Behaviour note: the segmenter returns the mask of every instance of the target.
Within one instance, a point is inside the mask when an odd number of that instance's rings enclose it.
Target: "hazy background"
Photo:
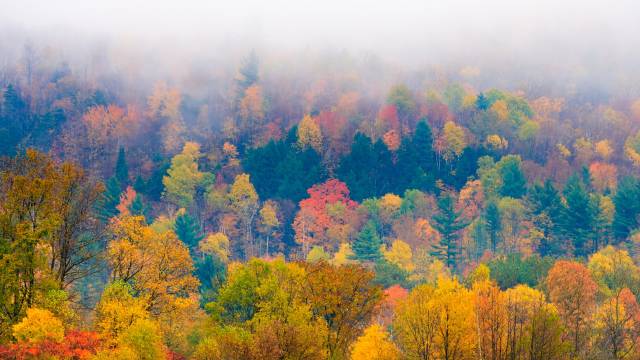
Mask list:
[[[244,0],[225,1],[111,0],[59,0],[53,1],[21,0],[0,0],[0,63],[18,55],[26,42],[49,46],[71,61],[84,62],[110,53],[115,71],[136,64],[139,72],[161,71],[171,74],[206,64],[230,65],[253,48],[267,61],[303,61],[329,53],[346,53],[357,59],[374,57],[408,71],[435,66],[458,69],[468,66],[477,67],[495,83],[486,85],[505,86],[499,81],[562,81],[567,76],[581,83],[604,88],[631,88],[637,83],[640,60],[640,2],[631,0],[594,1],[560,0],[523,1],[513,0],[338,1],[278,0],[274,1]]]

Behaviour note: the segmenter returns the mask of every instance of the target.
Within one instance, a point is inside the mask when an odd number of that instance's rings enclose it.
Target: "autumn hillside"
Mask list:
[[[515,67],[504,72],[474,64],[403,68],[380,59],[343,52],[292,59],[266,51],[247,51],[231,63],[188,63],[168,76],[123,64],[129,55],[114,50],[85,64],[45,46],[29,43],[0,67],[0,359],[424,359],[531,359],[636,359],[640,357],[640,95],[636,84],[613,89],[586,81],[581,71],[566,71],[562,79],[542,78]]]

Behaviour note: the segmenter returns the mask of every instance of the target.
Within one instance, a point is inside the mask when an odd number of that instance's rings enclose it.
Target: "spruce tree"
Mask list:
[[[352,249],[354,253],[353,258],[360,261],[367,262],[375,262],[380,260],[382,256],[380,248],[382,244],[375,222],[373,220],[369,220],[363,227],[353,244]]]
[[[505,197],[520,198],[526,193],[526,179],[521,169],[521,160],[519,155],[507,155],[500,160],[497,165],[501,179],[501,185],[499,191],[501,196]]]
[[[640,226],[639,220],[640,216],[640,180],[632,177],[625,177],[620,182],[613,200],[615,207],[615,212],[613,220],[613,232],[614,236],[617,241],[622,241],[626,240],[631,232]]]
[[[593,239],[595,229],[593,229],[599,214],[599,210],[592,200],[584,184],[577,175],[575,175],[569,178],[565,185],[564,194],[566,205],[563,212],[562,223],[563,232],[570,242],[574,251],[574,256],[580,257],[584,257],[588,255],[587,247]]]
[[[97,217],[102,221],[106,223],[113,217],[117,215],[118,211],[116,207],[120,202],[120,195],[122,191],[120,184],[115,176],[110,178],[109,178],[105,186],[105,190],[100,198],[96,203],[96,209]]]
[[[122,187],[124,188],[128,185],[129,181],[129,171],[126,159],[126,155],[124,147],[121,146],[119,149],[116,165],[115,172],[115,176],[119,182]]]
[[[455,204],[452,196],[448,193],[440,196],[438,200],[438,205],[439,213],[433,216],[434,224],[434,228],[440,233],[441,237],[439,244],[435,244],[432,250],[432,254],[444,262],[451,269],[455,271],[457,268],[457,262],[460,252],[459,236],[458,232],[469,224],[467,221],[461,217],[461,212],[455,211]]]
[[[202,230],[196,219],[187,213],[185,212],[175,218],[174,230],[176,234],[181,241],[186,244],[189,249],[192,250],[196,249],[200,241],[203,239]]]
[[[491,200],[487,204],[484,217],[487,231],[489,235],[491,246],[491,251],[495,254],[502,230],[501,217],[500,211],[495,201]]]

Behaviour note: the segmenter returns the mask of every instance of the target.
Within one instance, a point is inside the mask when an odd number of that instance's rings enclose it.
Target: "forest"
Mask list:
[[[633,76],[598,82],[568,64],[540,73],[527,66],[500,69],[483,61],[404,67],[371,54],[318,50],[278,52],[263,48],[235,48],[210,62],[185,60],[177,67],[123,47],[100,45],[82,61],[74,51],[61,51],[43,39],[9,45],[1,40],[0,83],[0,359],[219,360],[401,360],[490,360],[639,359],[640,351],[640,82]]]

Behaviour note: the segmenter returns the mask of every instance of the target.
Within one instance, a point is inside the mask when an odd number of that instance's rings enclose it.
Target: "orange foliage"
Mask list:
[[[76,359],[80,360],[92,358],[99,348],[101,343],[98,333],[90,331],[84,331],[72,330],[68,332],[62,342],[55,342],[48,340],[40,343],[22,342],[10,345],[0,346],[0,358],[5,359],[48,359],[52,358],[69,359]]]
[[[601,162],[592,162],[589,167],[589,171],[591,178],[592,184],[597,190],[602,191],[606,189],[614,190],[617,185],[617,168],[615,165]]]

